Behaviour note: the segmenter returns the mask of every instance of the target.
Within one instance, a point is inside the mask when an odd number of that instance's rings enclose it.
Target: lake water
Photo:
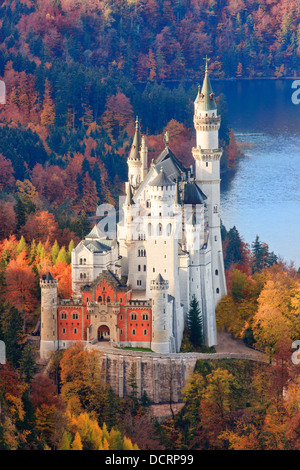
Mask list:
[[[227,230],[235,225],[244,241],[251,244],[258,234],[260,240],[268,244],[270,250],[288,262],[294,261],[297,269],[300,265],[300,105],[294,105],[291,99],[293,91],[292,86],[293,80],[239,80],[222,82],[214,81],[213,87],[216,94],[223,92],[226,96],[231,126],[234,130],[237,140],[248,145],[244,151],[244,157],[239,160],[235,176],[229,181],[222,181],[221,190],[222,220]]]

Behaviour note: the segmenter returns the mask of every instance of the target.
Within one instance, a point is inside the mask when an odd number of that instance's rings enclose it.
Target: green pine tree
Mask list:
[[[65,247],[63,246],[60,250],[57,257],[56,262],[56,263],[61,262],[67,262],[67,255]]]
[[[202,345],[203,341],[202,317],[198,301],[195,295],[193,295],[190,305],[190,308],[187,317],[187,325],[189,333],[189,338],[194,347],[198,347]]]
[[[22,235],[20,240],[17,246],[17,254],[20,254],[22,251],[27,249],[27,245],[25,239]]]
[[[56,239],[52,247],[51,252],[51,257],[53,265],[55,265],[57,260],[58,255],[60,250],[57,240]]]

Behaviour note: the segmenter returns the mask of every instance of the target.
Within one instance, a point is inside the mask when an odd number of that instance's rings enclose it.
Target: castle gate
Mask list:
[[[101,325],[98,329],[98,341],[110,341],[110,330],[108,326],[106,325]]]

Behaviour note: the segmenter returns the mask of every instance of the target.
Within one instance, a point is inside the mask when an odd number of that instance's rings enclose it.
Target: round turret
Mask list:
[[[157,278],[151,281],[152,301],[152,335],[151,348],[154,352],[161,353],[165,354],[170,352],[170,344],[169,339],[170,335],[169,328],[169,324],[167,312],[168,300],[168,296],[167,292],[169,288],[169,282],[162,278],[160,273]]]
[[[40,342],[40,355],[42,359],[47,359],[51,353],[57,350],[58,344],[57,317],[57,294],[58,280],[53,278],[51,274],[49,273],[40,279],[41,295],[41,319]]]

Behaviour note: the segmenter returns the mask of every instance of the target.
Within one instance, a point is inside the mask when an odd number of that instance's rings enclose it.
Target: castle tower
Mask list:
[[[40,342],[40,356],[43,360],[49,358],[50,354],[58,349],[58,341],[57,318],[57,294],[58,280],[53,278],[49,272],[48,274],[43,276],[40,280],[41,294],[41,319]]]
[[[142,167],[142,181],[144,180],[147,174],[148,168],[148,149],[146,145],[145,136],[142,136],[141,145],[141,154],[140,152],[141,157]]]
[[[174,214],[174,205],[176,190],[176,184],[167,176],[162,167],[159,173],[149,185],[148,190],[151,207],[151,217],[145,220],[146,225],[145,230],[147,237],[147,297],[151,298],[150,286],[150,282],[156,279],[158,273],[161,273],[170,280],[169,290],[171,295],[176,296],[177,288],[176,283],[178,278],[177,274],[178,270],[178,241],[176,238],[176,233],[178,221],[178,214]]]
[[[136,122],[136,128],[134,137],[130,153],[127,161],[128,167],[128,182],[134,189],[138,188],[138,187],[143,180],[143,175],[144,171],[143,168],[143,164],[140,153],[141,147],[141,139],[139,127],[139,121],[137,117]],[[145,158],[145,141],[144,143],[143,154],[143,158]]]
[[[199,90],[194,106],[194,123],[196,131],[196,148],[193,148],[193,154],[196,164],[196,181],[199,185],[207,197],[206,205],[207,203],[209,230],[212,252],[212,275],[215,306],[220,300],[226,293],[226,287],[221,236],[220,227],[220,160],[222,156],[222,150],[219,146],[219,132],[221,119],[217,114],[217,106],[209,77],[208,64],[208,59],[206,59],[205,76],[201,91]]]
[[[160,273],[156,279],[151,281],[152,307],[152,330],[151,349],[155,352],[164,354],[170,352],[170,340],[169,342],[170,334],[170,321],[167,309],[169,283],[163,279]]]

